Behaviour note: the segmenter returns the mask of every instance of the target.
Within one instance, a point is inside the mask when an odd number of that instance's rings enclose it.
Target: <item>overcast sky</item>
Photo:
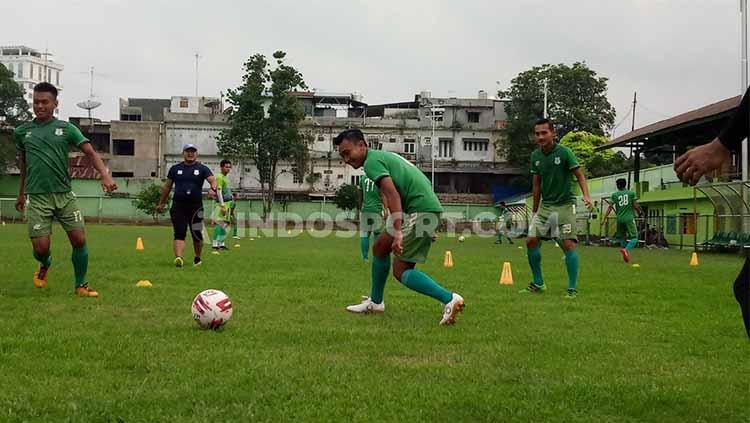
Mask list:
[[[537,64],[585,62],[600,75],[609,77],[609,99],[618,112],[617,123],[626,116],[635,90],[638,94],[637,127],[740,93],[740,33],[738,0],[465,0],[461,1],[383,0],[376,1],[334,0],[171,1],[159,0],[3,0],[0,5],[0,45],[25,45],[39,49],[47,48],[64,67],[61,104],[63,118],[84,114],[74,104],[88,98],[88,67],[95,66],[94,93],[103,104],[94,114],[102,119],[116,119],[118,97],[166,98],[176,95],[193,95],[195,82],[195,51],[200,52],[199,95],[214,96],[240,82],[242,61],[257,51],[269,55],[280,48],[288,53],[289,62],[300,70],[309,86],[325,92],[360,92],[368,104],[410,100],[418,91],[429,90],[436,96],[474,97],[481,88],[493,94],[499,88],[508,88],[511,78]],[[629,121],[616,130],[619,135],[629,129]]]

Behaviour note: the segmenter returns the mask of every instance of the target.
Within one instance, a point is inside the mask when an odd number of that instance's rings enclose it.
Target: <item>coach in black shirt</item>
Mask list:
[[[697,184],[701,177],[721,168],[722,164],[730,162],[730,151],[741,151],[741,141],[749,135],[749,110],[748,105],[750,88],[744,95],[740,105],[735,111],[730,121],[717,137],[710,143],[694,148],[677,159],[674,165],[675,170],[679,179],[692,185]],[[745,327],[748,337],[750,337],[750,256],[745,259],[744,265],[734,284],[734,295],[740,306]]]
[[[174,231],[174,250],[175,258],[174,262],[177,267],[182,267],[184,263],[183,257],[184,247],[188,226],[190,227],[195,255],[194,260],[194,266],[199,266],[201,262],[203,218],[203,207],[202,188],[206,179],[209,183],[211,191],[216,192],[217,186],[216,180],[209,168],[197,161],[197,147],[192,144],[185,144],[183,148],[184,161],[173,166],[169,169],[166,182],[163,187],[157,210],[162,212],[174,184],[174,193],[170,215]]]

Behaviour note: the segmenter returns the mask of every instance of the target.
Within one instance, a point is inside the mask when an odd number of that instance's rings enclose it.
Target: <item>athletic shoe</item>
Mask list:
[[[47,276],[50,268],[45,268],[40,265],[38,271],[34,273],[33,281],[35,286],[40,289],[45,287],[47,283]]]
[[[194,261],[193,266],[195,267],[199,267],[202,263],[202,261],[200,257],[194,257]]]
[[[238,240],[242,238],[238,236],[237,236],[232,236],[234,237],[232,238]]]
[[[563,297],[566,299],[575,299],[577,296],[577,290],[575,289],[568,289],[566,295]]]
[[[369,314],[374,313],[380,314],[384,313],[384,303],[377,304],[372,301],[370,297],[362,296],[363,300],[360,304],[352,305],[346,307],[346,310],[353,313]]]
[[[443,315],[439,325],[452,325],[455,323],[457,315],[462,312],[465,307],[465,303],[463,297],[456,293],[453,293],[451,301],[445,305]]]
[[[540,294],[546,291],[546,285],[537,285],[533,282],[531,282],[527,287],[520,291],[518,292],[522,294],[531,293],[538,293]]]
[[[98,293],[86,285],[81,285],[75,289],[75,295],[79,297],[98,297]]]
[[[630,261],[630,256],[628,250],[624,248],[623,247],[620,251],[622,255],[623,259],[625,263],[629,263]]]
[[[176,257],[174,260],[174,265],[178,268],[182,268],[184,265],[184,261],[182,257]]]
[[[218,248],[221,250],[229,250],[229,248],[224,245],[222,245]]]
[[[497,240],[493,243],[498,244],[502,244],[502,241],[501,240]]]

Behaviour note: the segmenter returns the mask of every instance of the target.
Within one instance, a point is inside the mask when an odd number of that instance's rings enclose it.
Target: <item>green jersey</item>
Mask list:
[[[541,175],[541,192],[542,204],[550,206],[555,206],[566,205],[575,203],[575,196],[573,170],[580,166],[571,150],[567,147],[555,144],[553,150],[548,153],[544,153],[541,149],[534,150],[531,155],[531,160],[530,173]]]
[[[220,172],[216,177],[217,187],[217,191],[221,192],[224,202],[228,202],[232,200],[232,194],[229,180],[228,176],[224,175],[224,174]],[[218,202],[218,198],[215,200]]]
[[[633,205],[634,202],[637,198],[635,192],[628,190],[616,191],[611,196],[611,200],[617,216],[617,220],[620,222],[626,222],[633,221],[635,217]]]
[[[38,123],[34,121],[19,126],[14,133],[14,139],[17,150],[24,155],[26,166],[25,193],[30,194],[55,193],[64,193],[72,191],[68,169],[68,155],[70,146],[79,146],[88,141],[76,126],[54,118],[44,123]]]
[[[364,165],[364,171],[367,177],[376,183],[384,177],[390,177],[401,197],[402,208],[405,213],[430,212],[442,213],[443,209],[437,197],[433,191],[429,180],[420,169],[400,155],[390,152],[368,149]]]
[[[365,212],[378,213],[382,212],[383,207],[379,189],[373,181],[365,176],[360,178],[359,185],[363,195],[363,200],[362,211]]]

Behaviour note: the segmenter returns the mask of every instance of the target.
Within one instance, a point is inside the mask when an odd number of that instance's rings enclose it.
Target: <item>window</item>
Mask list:
[[[115,177],[133,177],[135,173],[131,172],[112,172],[112,176]]]
[[[697,216],[692,213],[682,213],[681,218],[682,234],[688,235],[692,235],[696,234],[696,228]]]
[[[121,119],[119,120],[126,121],[141,121],[143,117],[139,114],[121,114]]]
[[[351,178],[351,184],[354,185],[359,185],[361,177],[360,175],[352,175]]]
[[[29,78],[32,79],[33,79],[34,69],[34,64],[32,63],[30,63],[29,68]]]
[[[17,70],[16,77],[19,78],[23,78],[24,73],[23,72],[23,63],[17,63]]]
[[[187,98],[181,98],[179,102],[179,107],[182,108],[187,108],[189,107],[189,103]]]
[[[317,140],[318,141],[320,142],[325,141],[325,137],[322,135],[318,135]]]
[[[134,140],[130,139],[129,140],[123,139],[112,139],[113,147],[113,154],[123,156],[134,156]]]
[[[413,142],[405,142],[404,145],[404,153],[410,154],[414,154],[415,152],[415,143]]]
[[[42,68],[40,65],[37,69],[37,80],[42,80]]]
[[[379,140],[374,139],[370,139],[372,140],[369,140],[369,148],[373,149],[374,150],[382,150],[382,145]]]
[[[344,177],[344,175],[343,174],[339,174],[338,176],[337,174],[337,179],[343,179]]]
[[[56,71],[55,74],[55,85],[59,85],[59,76],[60,72],[58,71]]]
[[[389,142],[391,143],[395,143],[396,142],[396,138],[389,138]]]
[[[431,138],[429,137],[423,137],[423,143],[426,145],[431,145]]]
[[[453,158],[453,139],[449,138],[440,138],[439,141],[439,150],[438,157],[447,158]]]
[[[469,124],[470,123],[479,123],[480,112],[467,112],[467,116]]]
[[[463,138],[463,147],[464,151],[473,151],[484,152],[488,151],[489,139]]]
[[[667,233],[670,234],[677,234],[676,226],[676,216],[668,216],[666,217],[666,221]]]

